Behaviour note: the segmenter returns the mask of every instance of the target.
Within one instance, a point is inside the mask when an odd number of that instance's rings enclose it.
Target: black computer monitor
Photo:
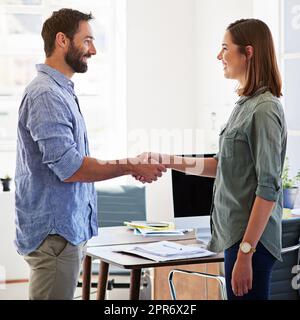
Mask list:
[[[172,180],[173,196],[174,214],[174,218],[194,217],[203,216],[209,216],[212,204],[214,178],[204,177],[197,176],[183,173],[178,171],[172,170]],[[189,155],[189,157],[212,157],[216,154],[205,154],[203,155]]]

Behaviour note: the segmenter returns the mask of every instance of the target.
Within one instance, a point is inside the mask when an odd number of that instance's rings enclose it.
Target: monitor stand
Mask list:
[[[174,220],[175,228],[180,229],[194,229],[195,233],[196,239],[206,244],[210,241],[211,237],[210,224],[210,217],[209,215],[207,216],[196,216],[175,218]]]

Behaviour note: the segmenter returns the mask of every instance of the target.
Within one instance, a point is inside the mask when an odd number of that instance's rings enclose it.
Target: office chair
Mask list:
[[[300,222],[300,218],[291,218],[282,220],[282,254],[283,262],[276,261],[272,271],[270,293],[270,300],[300,300],[300,292],[292,287],[291,282],[296,275],[292,273],[292,268],[300,263]],[[178,269],[174,269],[169,274],[168,278],[171,296],[173,300],[176,300],[176,291],[173,280],[175,273],[178,273],[197,276],[216,280],[220,287],[221,300],[226,300],[227,297],[225,279],[223,275],[215,275],[202,272],[195,272]]]
[[[124,221],[139,220],[146,220],[146,211],[145,188],[144,186],[125,185],[107,186],[102,186],[97,189],[98,215],[98,223],[99,227],[124,226]]]
[[[283,262],[277,261],[275,263],[272,272],[271,280],[270,297],[271,300],[299,300],[300,298],[299,291],[292,288],[291,284],[292,280],[295,276],[292,272],[293,266],[298,265],[300,261],[299,239],[300,233],[300,218],[293,218],[289,219],[282,220],[282,245],[283,247],[282,252]]]

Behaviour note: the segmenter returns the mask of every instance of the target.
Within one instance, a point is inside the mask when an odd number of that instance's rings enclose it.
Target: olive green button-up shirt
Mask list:
[[[211,218],[212,238],[208,246],[211,251],[219,252],[230,247],[243,238],[249,219],[254,201],[257,196],[269,201],[276,202],[270,218],[260,240],[269,252],[277,259],[281,261],[281,230],[282,208],[282,190],[281,177],[286,150],[287,132],[283,109],[280,101],[263,87],[250,97],[240,97],[225,127],[221,131],[219,141],[219,151],[216,157],[218,161],[216,178],[214,185],[213,205]]]

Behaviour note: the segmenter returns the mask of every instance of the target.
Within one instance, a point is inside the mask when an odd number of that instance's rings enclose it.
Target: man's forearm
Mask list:
[[[63,181],[66,182],[92,182],[105,180],[110,179],[124,175],[131,174],[131,170],[132,166],[129,159],[106,161],[97,160],[97,159],[89,157],[84,157],[82,164],[78,171],[73,174],[70,178]]]

